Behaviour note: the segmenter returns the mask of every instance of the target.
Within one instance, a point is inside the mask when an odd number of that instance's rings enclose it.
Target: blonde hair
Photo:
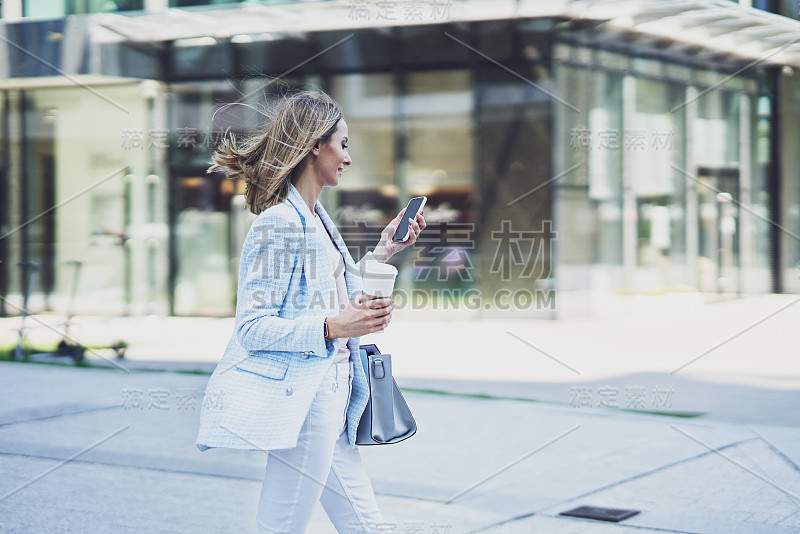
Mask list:
[[[275,111],[275,115],[264,131],[249,138],[239,144],[233,134],[228,131],[212,157],[212,163],[207,172],[222,171],[230,179],[244,179],[246,183],[245,196],[247,205],[252,213],[257,214],[274,205],[281,203],[288,197],[293,171],[304,159],[316,144],[328,142],[332,136],[342,115],[340,108],[328,95],[320,91],[304,91],[284,98]]]

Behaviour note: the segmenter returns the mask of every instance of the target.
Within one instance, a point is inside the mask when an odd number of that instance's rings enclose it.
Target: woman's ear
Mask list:
[[[316,142],[313,147],[312,146],[311,152],[313,155],[318,156],[320,151],[320,143],[318,142]]]

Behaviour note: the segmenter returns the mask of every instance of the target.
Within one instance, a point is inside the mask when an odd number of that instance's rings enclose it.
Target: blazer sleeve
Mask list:
[[[291,319],[278,316],[285,305],[292,305],[292,296],[288,293],[293,272],[302,270],[304,259],[315,257],[306,247],[305,233],[302,226],[268,210],[254,222],[244,243],[241,258],[235,327],[235,332],[239,342],[248,351],[264,351],[273,350],[306,352],[321,357],[329,357],[337,350],[334,340],[325,341],[323,331],[324,315],[304,315]]]

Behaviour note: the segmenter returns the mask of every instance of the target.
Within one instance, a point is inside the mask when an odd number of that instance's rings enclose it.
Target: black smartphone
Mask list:
[[[427,200],[426,196],[412,198],[409,202],[399,222],[392,240],[394,242],[402,242],[407,240],[409,236],[409,229],[410,221],[415,218],[417,214],[422,210]]]

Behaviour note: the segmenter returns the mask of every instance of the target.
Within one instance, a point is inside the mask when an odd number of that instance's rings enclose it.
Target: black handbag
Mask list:
[[[375,344],[360,345],[360,358],[366,374],[370,396],[357,428],[356,445],[372,445],[397,443],[410,437],[416,433],[416,423],[404,398],[392,376],[391,355],[381,353]]]

